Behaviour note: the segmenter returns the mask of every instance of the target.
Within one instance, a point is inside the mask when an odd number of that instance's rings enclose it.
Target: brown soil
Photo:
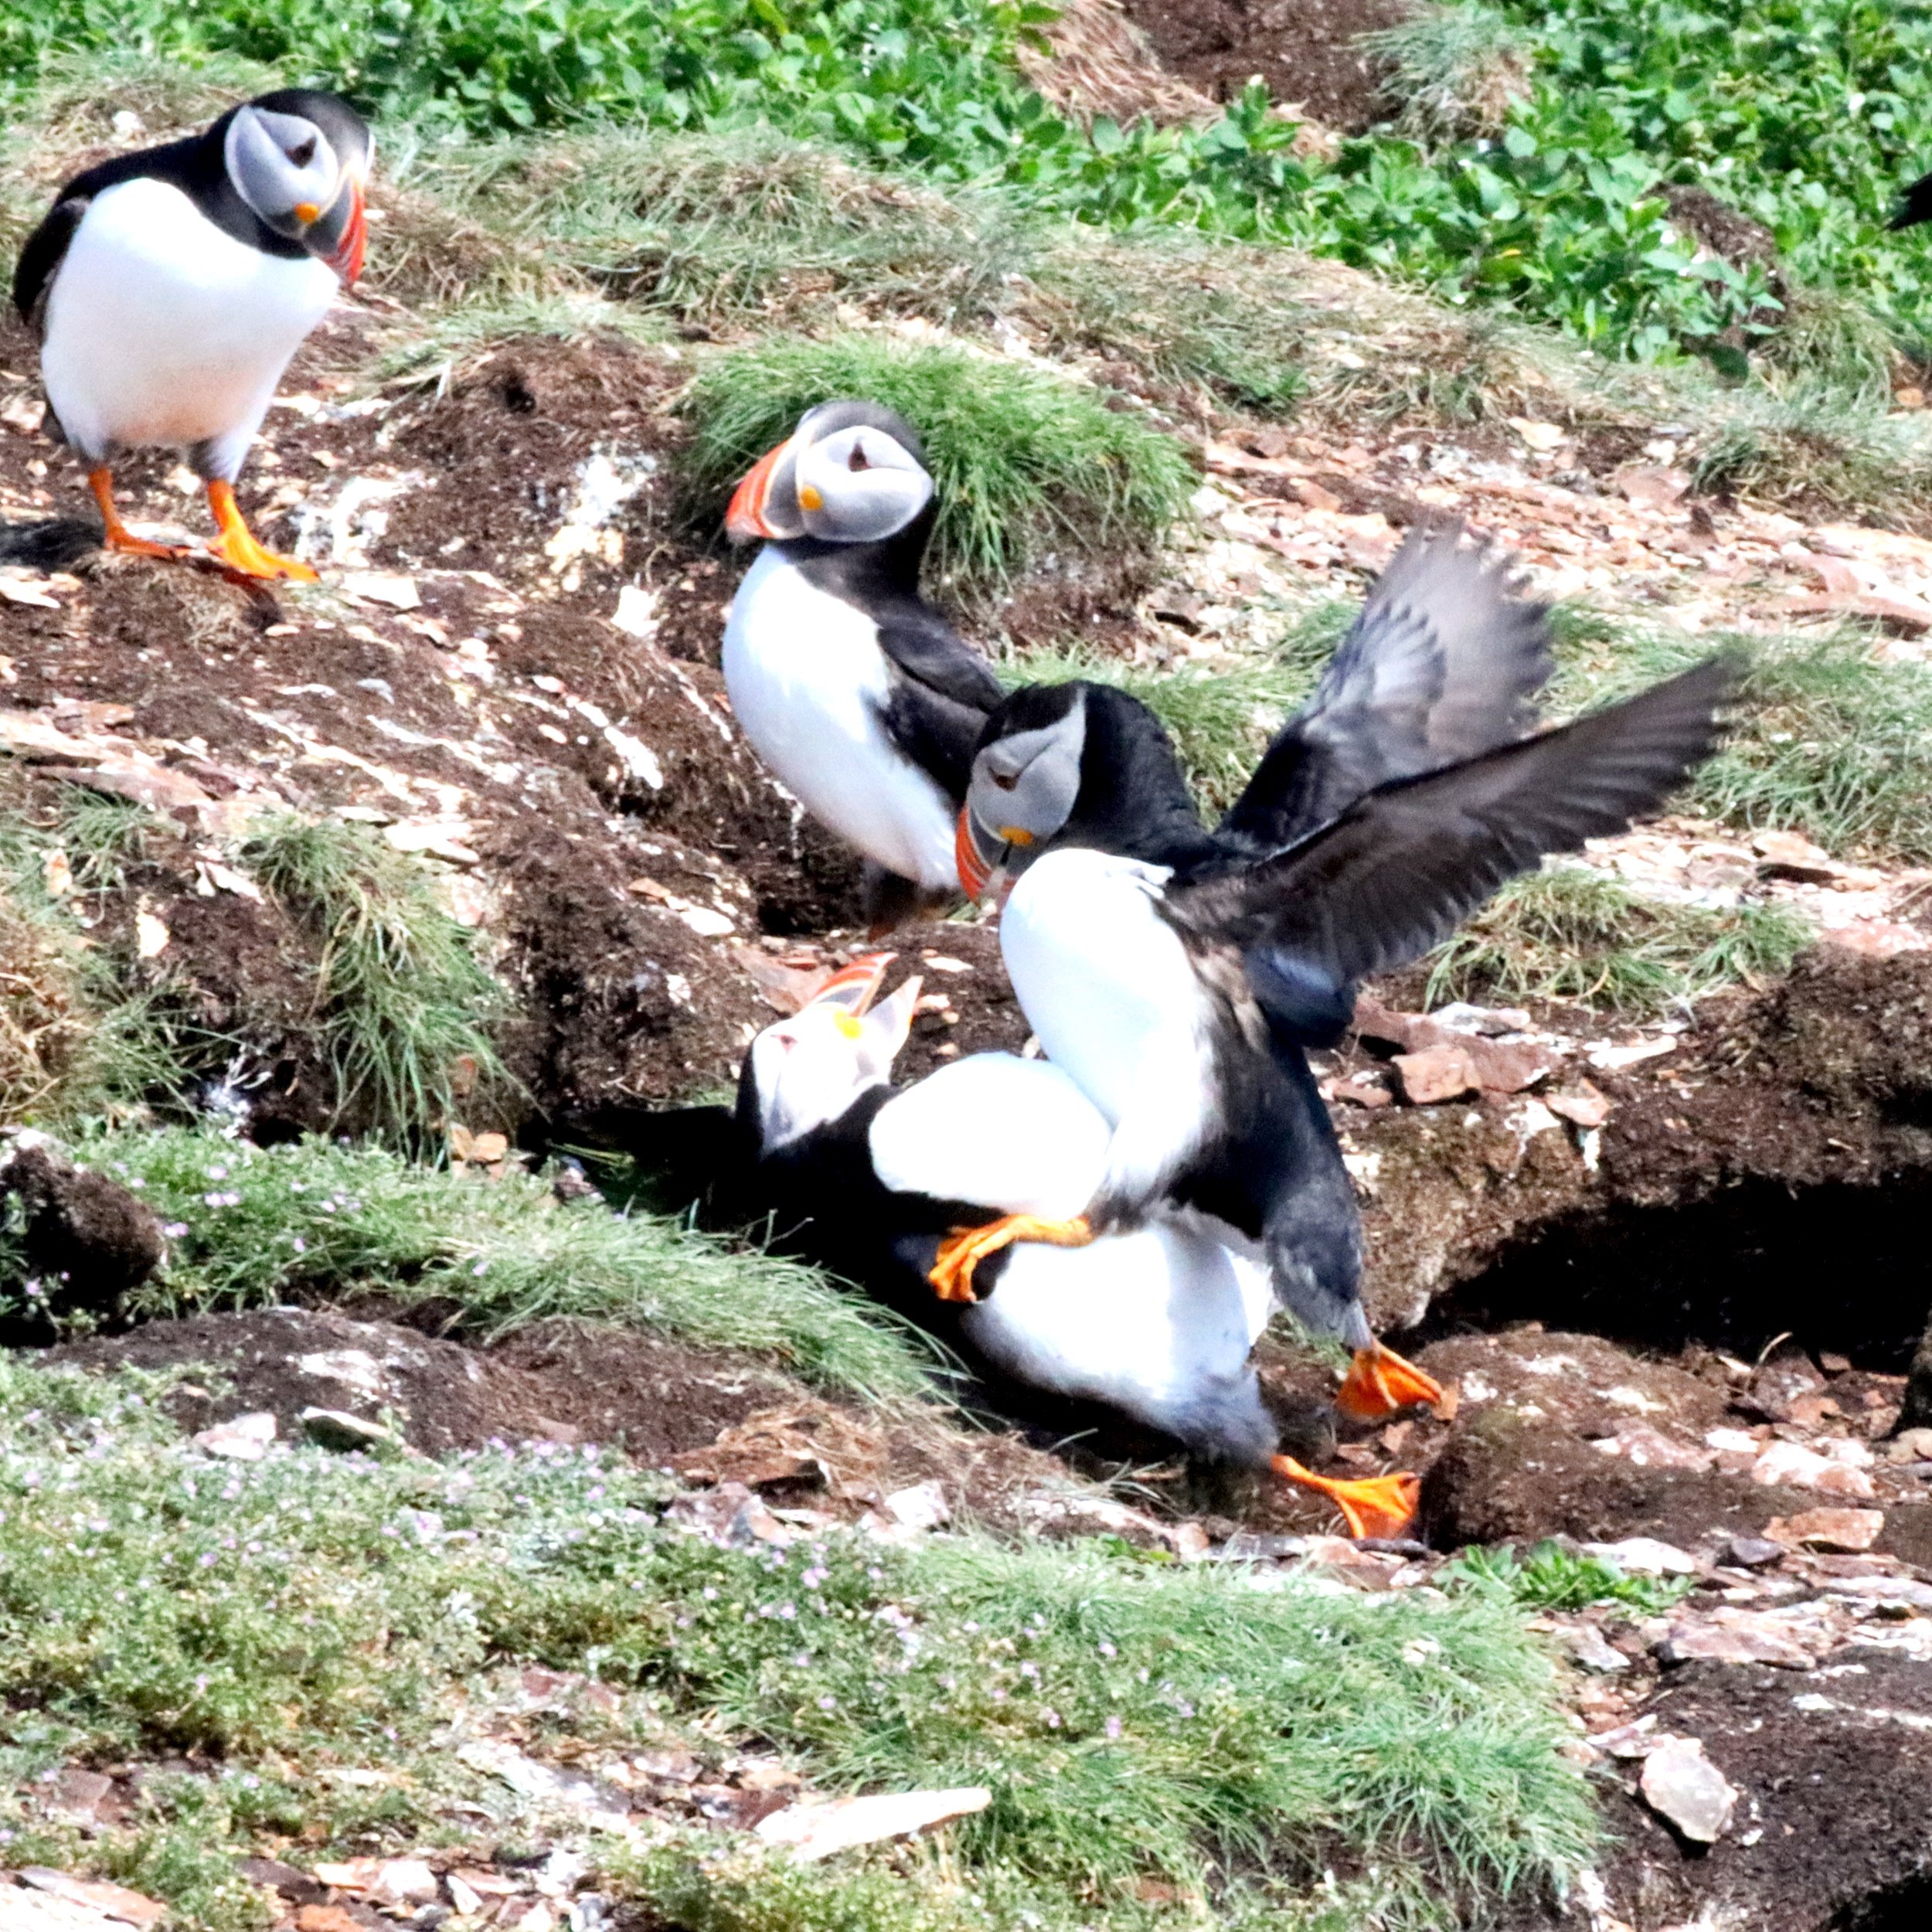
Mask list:
[[[1648,1706],[1663,1730],[1702,1739],[1709,1758],[1740,1793],[1733,1830],[1709,1849],[1685,1842],[1634,1794],[1639,1765],[1618,1766],[1605,1782],[1607,1821],[1616,1840],[1602,1873],[1613,1917],[1644,1932],[1692,1923],[1722,1925],[1739,1932],[1900,1932],[1924,1923],[1932,1886],[1932,1677],[1923,1664],[1889,1650],[1855,1647],[1838,1654],[1829,1672],[1808,1673],[1698,1662],[1673,1672]],[[1503,1923],[1513,1932],[1537,1927],[1603,1925],[1580,1902],[1570,1913],[1511,1913]],[[1828,1698],[1828,1708],[1801,1708],[1799,1696]]]
[[[1124,0],[1124,9],[1167,68],[1220,100],[1236,97],[1253,76],[1261,77],[1277,100],[1302,106],[1318,122],[1347,132],[1359,131],[1386,113],[1377,65],[1352,43],[1362,34],[1397,25],[1414,12],[1410,0],[1206,0],[1206,5],[1177,7],[1169,0]]]

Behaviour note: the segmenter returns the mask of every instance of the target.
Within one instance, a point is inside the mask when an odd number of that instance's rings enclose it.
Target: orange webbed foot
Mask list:
[[[1095,1240],[1093,1230],[1083,1216],[1057,1222],[1028,1215],[1009,1216],[978,1227],[957,1230],[940,1245],[936,1262],[927,1277],[939,1300],[968,1304],[978,1299],[973,1287],[974,1272],[979,1262],[1015,1241],[1026,1240],[1067,1247],[1083,1247]]]
[[[1352,1421],[1376,1421],[1411,1406],[1436,1406],[1444,1399],[1443,1386],[1425,1372],[1376,1341],[1357,1352],[1335,1400],[1337,1410]]]
[[[218,480],[207,485],[208,499],[220,533],[209,546],[211,554],[228,569],[244,577],[267,580],[283,579],[311,583],[319,580],[317,572],[304,562],[267,549],[249,531],[228,483]]]
[[[192,553],[185,547],[165,544],[136,536],[122,521],[114,498],[111,471],[104,466],[89,473],[88,483],[102,514],[104,548],[119,553],[177,561]]]
[[[1286,1481],[1320,1494],[1332,1502],[1342,1515],[1351,1537],[1393,1538],[1403,1536],[1414,1522],[1419,1498],[1420,1478],[1410,1471],[1400,1471],[1372,1479],[1341,1480],[1317,1476],[1291,1456],[1279,1454],[1270,1458],[1270,1468]]]

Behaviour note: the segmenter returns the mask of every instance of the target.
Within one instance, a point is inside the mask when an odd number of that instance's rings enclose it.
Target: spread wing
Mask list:
[[[37,338],[43,332],[46,304],[56,275],[81,220],[90,204],[91,196],[69,193],[60,199],[26,240],[17,264],[12,288],[13,305]]]
[[[1223,842],[1252,853],[1276,851],[1325,824],[1373,788],[1468,758],[1515,740],[1534,723],[1533,699],[1552,669],[1546,607],[1512,597],[1509,568],[1489,553],[1463,543],[1458,521],[1413,530],[1388,565],[1307,702],[1281,730],[1218,832]]]
[[[1577,849],[1588,838],[1612,835],[1662,804],[1716,744],[1718,709],[1734,692],[1741,670],[1736,660],[1718,657],[1624,702],[1602,708],[1569,724],[1424,775],[1384,784],[1293,847],[1239,873],[1169,892],[1168,906],[1177,924],[1239,947],[1253,990],[1265,1007],[1298,1012],[1312,995],[1413,961],[1442,939],[1509,878],[1534,868],[1544,855]]]

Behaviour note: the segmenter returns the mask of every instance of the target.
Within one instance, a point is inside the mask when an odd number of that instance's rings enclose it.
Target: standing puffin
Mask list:
[[[1266,1258],[1278,1298],[1312,1330],[1340,1336],[1356,1353],[1338,1405],[1363,1419],[1440,1394],[1433,1382],[1372,1339],[1360,1301],[1361,1239],[1352,1184],[1303,1049],[1332,1044],[1346,1027],[1359,980],[1416,960],[1512,876],[1655,809],[1710,751],[1736,667],[1715,658],[1635,696],[1534,736],[1516,737],[1548,659],[1543,612],[1507,599],[1502,574],[1439,531],[1405,545],[1303,710],[1279,734],[1240,800],[1213,832],[1199,824],[1158,719],[1121,693],[1082,682],[1017,692],[988,723],[959,828],[961,872],[976,893],[996,868],[1019,876],[1001,920],[1002,951],[1019,1001],[1046,1050],[1112,1126],[1106,1172],[1083,1216],[1053,1234],[1063,1241],[1176,1214],[1204,1217]],[[996,1226],[981,1230],[955,1284],[969,1293],[973,1264],[1009,1236]]]
[[[957,893],[954,826],[979,732],[1003,693],[990,668],[919,595],[919,575],[934,519],[934,485],[917,434],[895,413],[868,401],[835,400],[806,412],[791,437],[764,457],[739,485],[728,508],[726,531],[734,540],[767,539],[730,606],[722,662],[733,711],[754,750],[810,814],[859,850],[866,862],[867,915],[878,930],[923,904]]]
[[[1002,1379],[1063,1403],[1095,1406],[1158,1431],[1201,1458],[1273,1471],[1329,1499],[1356,1536],[1399,1533],[1413,1518],[1417,1484],[1410,1473],[1343,1481],[1318,1476],[1278,1450],[1279,1427],[1264,1404],[1250,1353],[1274,1305],[1266,1264],[1182,1218],[1155,1220],[1074,1247],[1052,1244],[1052,1228],[1090,1201],[1106,1172],[1110,1124],[1063,1070],[1044,1062],[991,1052],[952,1062],[908,1089],[891,1085],[891,1066],[908,1033],[920,985],[916,976],[874,1005],[892,954],[855,961],[798,1014],[764,1029],[746,1055],[736,1117],[757,1175],[747,1206],[770,1226],[774,1242],[864,1286]],[[971,1298],[935,1303],[930,1285],[979,1226],[1009,1216],[1041,1236],[1006,1245],[981,1264]]]
[[[109,548],[160,557],[185,554],[133,536],[114,504],[110,464],[120,451],[145,446],[178,447],[203,482],[219,533],[211,551],[230,570],[250,577],[315,580],[309,566],[264,549],[247,530],[232,486],[291,356],[362,267],[366,236],[365,188],[373,147],[367,125],[345,101],[330,93],[294,88],[270,92],[230,111],[201,134],[111,159],[70,180],[23,247],[14,279],[13,301],[40,340],[42,373],[53,419],[86,464]]]

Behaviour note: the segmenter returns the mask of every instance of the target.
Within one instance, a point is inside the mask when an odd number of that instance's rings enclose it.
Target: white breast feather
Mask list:
[[[111,186],[94,199],[73,235],[49,292],[41,366],[50,404],[70,440],[90,461],[103,461],[117,448],[216,443],[208,473],[233,478],[292,354],[328,309],[338,289],[335,274],[318,260],[272,257],[231,237],[205,219],[180,189],[146,178]]]
[[[1048,1058],[1069,1074],[1115,1128],[1104,1182],[1110,1192],[1143,1197],[1157,1189],[1160,1177],[1202,1141],[1217,1104],[1207,1029],[1210,1009],[1180,937],[1155,910],[1168,869],[1091,851],[1071,850],[1049,854],[1023,872],[1001,918],[1001,949],[1017,997]]]
[[[992,1294],[964,1311],[963,1332],[973,1345],[1020,1381],[1066,1396],[1101,1402],[1194,1444],[1249,1458],[1266,1454],[1274,1439],[1247,1359],[1273,1300],[1266,1268],[1195,1233],[1161,1223],[1078,1250],[1017,1243]]]
[[[956,812],[941,787],[889,742],[880,719],[889,689],[887,665],[872,619],[861,610],[810,583],[780,549],[768,546],[754,563],[733,600],[723,641],[723,666],[734,716],[760,759],[812,815],[884,869],[934,892],[958,889],[953,844]]]
[[[983,1053],[943,1066],[880,1109],[869,1131],[874,1171],[889,1189],[978,1204],[997,1213],[1064,1219],[1080,1213],[1093,1197],[1105,1168],[1111,1131],[1105,1121],[1066,1073],[1054,1066],[1001,1053]]]

